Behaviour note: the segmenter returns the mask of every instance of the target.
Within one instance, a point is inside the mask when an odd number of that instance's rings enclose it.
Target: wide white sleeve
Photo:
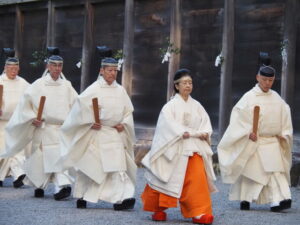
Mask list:
[[[27,93],[25,93],[18,104],[16,108],[5,129],[5,133],[6,143],[5,150],[6,152],[5,157],[9,157],[16,154],[25,148],[28,143],[32,140],[36,127],[32,125],[32,121],[36,118],[36,110],[34,110],[31,99],[31,96]]]

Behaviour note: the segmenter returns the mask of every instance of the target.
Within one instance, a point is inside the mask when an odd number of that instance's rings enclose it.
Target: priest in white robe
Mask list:
[[[5,153],[5,140],[4,130],[6,125],[8,121],[11,117],[19,101],[25,90],[29,85],[27,81],[18,75],[20,67],[18,58],[13,57],[6,59],[4,70],[0,77],[0,83],[3,87],[3,93],[1,101],[0,112],[0,155]],[[12,176],[14,180],[12,185],[16,188],[23,186],[23,181],[25,174],[23,167],[25,160],[25,155],[23,150],[17,154],[9,158],[0,158],[0,187],[4,179],[8,176]]]
[[[269,203],[271,211],[277,212],[291,207],[290,176],[291,160],[292,138],[293,132],[291,118],[290,108],[278,94],[274,91],[271,88],[275,79],[275,70],[270,66],[261,66],[256,77],[258,84],[244,95],[234,107],[231,114],[230,123],[218,146],[218,152],[221,174],[224,182],[232,184],[229,196],[229,200],[236,200],[240,201],[240,210],[249,210],[251,201],[260,204],[265,204]],[[253,130],[253,113],[255,105],[260,107],[257,135]]]
[[[190,96],[192,89],[192,78],[188,69],[180,69],[175,73],[174,80],[174,89],[176,94],[163,108],[160,113],[151,149],[141,161],[147,170],[145,175],[147,180],[147,184],[142,195],[143,205],[144,210],[154,212],[152,216],[152,220],[157,221],[165,221],[168,215],[163,211],[168,208],[177,206],[177,201],[179,201],[182,213],[185,218],[192,218],[193,223],[204,224],[211,224],[213,220],[212,204],[210,196],[210,192],[216,191],[214,184],[215,176],[212,163],[212,157],[213,153],[210,146],[210,137],[212,133],[212,129],[209,117],[202,105]]]
[[[80,94],[62,128],[62,142],[64,150],[66,154],[63,161],[64,168],[74,167],[77,172],[74,188],[73,196],[77,199],[77,208],[86,208],[88,202],[96,203],[100,200],[112,203],[115,210],[133,209],[135,202],[134,196],[136,173],[137,168],[134,159],[133,145],[135,140],[133,117],[133,107],[131,101],[124,88],[116,82],[117,70],[118,62],[112,58],[106,58],[102,60],[99,78],[82,93]],[[99,112],[94,116],[92,99],[97,97],[98,101]],[[94,117],[100,114],[100,121],[96,121]]]
[[[30,85],[25,92],[13,115],[9,121],[6,128],[6,156],[11,156],[16,154],[22,150],[29,142],[33,142],[30,155],[26,160],[24,167],[26,175],[23,183],[36,187],[34,196],[39,198],[44,196],[44,190],[51,181],[55,184],[55,190],[54,199],[59,200],[68,197],[71,193],[72,178],[67,171],[59,172],[62,170],[55,163],[59,160],[62,155],[59,142],[60,132],[60,128],[67,116],[77,96],[76,92],[72,86],[70,81],[66,80],[62,73],[63,63],[63,58],[57,55],[53,55],[48,59],[47,68],[43,76]],[[46,96],[41,120],[37,119],[38,108],[39,108],[41,96]]]

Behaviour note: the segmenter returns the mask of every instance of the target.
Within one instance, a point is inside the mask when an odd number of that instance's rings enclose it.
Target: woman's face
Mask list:
[[[193,87],[192,78],[189,76],[187,75],[180,78],[179,84],[178,82],[175,86],[177,90],[178,90],[180,95],[185,96],[187,96],[191,94]]]

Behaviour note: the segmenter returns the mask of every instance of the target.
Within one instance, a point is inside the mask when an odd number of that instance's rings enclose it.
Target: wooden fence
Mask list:
[[[299,47],[300,39],[297,35],[299,20],[297,13],[299,2],[295,0],[105,0],[7,0],[1,0],[0,5],[0,48],[13,47],[21,61],[21,72],[30,83],[41,76],[45,65],[36,63],[40,60],[32,56],[33,52],[43,54],[47,46],[58,46],[65,60],[64,73],[78,91],[82,91],[97,78],[100,62],[95,46],[107,46],[115,52],[123,49],[124,59],[123,68],[118,80],[124,85],[131,97],[135,108],[135,121],[140,126],[154,126],[161,108],[172,93],[172,82],[174,71],[181,67],[189,68],[195,77],[193,96],[202,103],[207,110],[214,126],[218,128],[221,135],[227,126],[231,109],[238,99],[255,84],[255,77],[257,70],[258,55],[260,51],[269,52],[277,72],[275,88],[292,107],[295,131],[300,131],[300,77],[296,75],[300,70]],[[169,62],[163,64],[161,55],[168,46],[179,51],[173,54]],[[224,60],[220,67],[214,66],[216,56],[221,53]],[[78,61],[82,62],[81,68],[75,67]],[[0,63],[3,68],[3,58]]]

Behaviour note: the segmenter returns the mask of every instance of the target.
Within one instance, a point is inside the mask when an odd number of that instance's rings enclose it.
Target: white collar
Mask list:
[[[53,86],[57,86],[62,84],[62,81],[63,79],[59,77],[57,80],[53,80],[53,79],[49,73],[47,73],[45,77],[44,75],[44,78],[46,82],[47,85]]]
[[[268,92],[261,91],[263,90],[260,88],[258,82],[255,86],[254,88],[253,86],[253,90],[256,94],[257,95],[271,95],[272,94],[272,90],[270,88]]]
[[[16,79],[12,79],[14,80],[8,78],[6,74],[7,73],[2,73],[1,75],[1,79],[5,81],[16,81],[20,79],[18,75],[14,78]]]
[[[115,81],[114,80],[110,86],[103,77],[104,76],[99,75],[98,79],[96,80],[98,80],[101,87],[111,88],[116,87],[117,87],[117,82]]]
[[[179,99],[186,103],[190,101],[191,97],[189,94],[187,101],[184,100],[182,96],[178,93],[176,93],[174,97],[174,99]]]

